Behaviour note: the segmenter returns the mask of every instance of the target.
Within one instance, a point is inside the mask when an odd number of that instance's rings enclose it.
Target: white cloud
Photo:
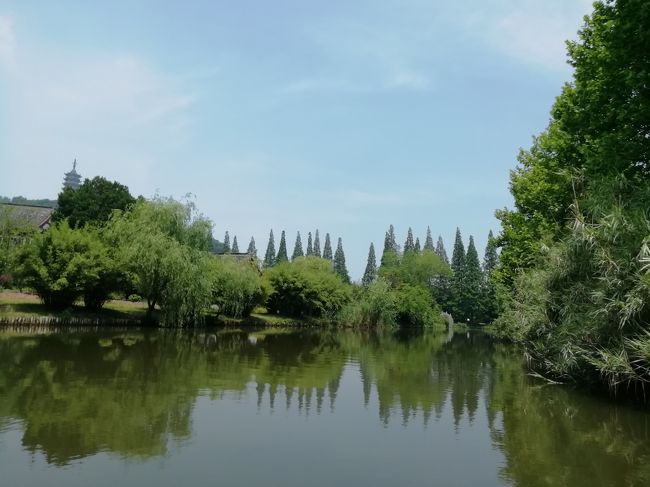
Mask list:
[[[578,29],[582,26],[582,18],[591,11],[591,0],[524,0],[517,2],[490,1],[483,4],[482,9],[465,13],[468,31],[475,32],[492,46],[521,61],[547,69],[555,70],[566,69],[566,40],[576,38]]]
[[[7,129],[0,136],[0,163],[5,174],[0,183],[0,194],[21,194],[53,198],[60,189],[62,174],[76,157],[79,161],[80,172],[85,176],[103,175],[127,184],[136,192],[147,191],[154,163],[164,161],[168,151],[176,149],[187,140],[190,121],[189,110],[195,102],[195,96],[178,87],[173,77],[160,72],[133,54],[113,54],[98,56],[75,57],[49,47],[26,49],[14,35],[12,25],[0,17],[0,59],[11,57],[12,69],[4,74],[8,107],[0,114]]]

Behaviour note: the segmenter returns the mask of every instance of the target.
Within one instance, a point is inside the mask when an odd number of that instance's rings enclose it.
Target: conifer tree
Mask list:
[[[228,254],[231,253],[231,249],[229,232],[227,231],[226,230],[223,243],[224,247],[224,254]]]
[[[272,267],[275,263],[275,251],[274,236],[272,228],[270,231],[269,239],[266,251],[264,260],[263,265],[266,268]]]
[[[498,312],[496,297],[496,288],[493,279],[493,273],[499,264],[499,257],[497,251],[497,242],[493,235],[493,232],[490,230],[488,237],[483,264],[483,278],[482,295],[481,299],[482,303],[482,313],[481,318],[484,323],[491,323],[497,316]]]
[[[285,262],[288,262],[288,258],[286,242],[286,237],[284,229],[281,234],[281,238],[279,246],[277,255],[275,259],[275,263],[278,264]]]
[[[362,278],[362,283],[364,286],[368,286],[376,280],[377,276],[376,256],[375,253],[374,244],[371,242],[368,255],[367,264],[364,274]]]
[[[457,228],[452,258],[451,267],[452,272],[449,305],[453,316],[456,321],[465,321],[467,317],[465,311],[466,311],[464,295],[465,291],[465,261],[466,255],[460,230]]]
[[[317,228],[315,232],[314,244],[313,255],[319,258],[321,257],[321,251],[320,244],[319,231]]]
[[[396,241],[394,229],[393,225],[391,224],[388,230],[385,234],[384,246],[382,254],[381,262],[381,266],[389,266],[394,264],[398,262],[398,247]]]
[[[482,303],[481,300],[481,295],[483,280],[483,274],[474,241],[473,236],[470,236],[466,256],[465,254],[463,293],[462,299],[463,303],[463,310],[465,318],[470,320],[470,322],[475,323],[480,319]]]
[[[334,272],[342,278],[346,283],[350,283],[350,278],[346,266],[345,257],[342,245],[342,239],[339,237],[336,251],[334,256],[333,265]]]
[[[247,252],[251,257],[257,258],[257,251],[254,237],[251,237],[251,239],[248,247]]]
[[[441,236],[439,236],[436,246],[435,251],[438,256],[447,264],[449,265],[449,260],[445,249],[443,240]]]
[[[415,251],[415,246],[413,237],[413,233],[411,227],[409,227],[406,240],[404,246],[404,254],[410,253]]]
[[[457,228],[452,256],[451,268],[454,273],[461,274],[464,269],[465,263],[465,251],[460,230]],[[439,243],[441,240],[439,238]]]
[[[415,253],[420,253],[421,251],[421,247],[419,237],[417,237],[415,243],[415,249],[414,247]]]
[[[313,256],[314,254],[312,237],[312,233],[310,231],[308,234],[308,239],[306,252],[306,256]]]
[[[323,251],[323,258],[328,260],[332,260],[333,258],[330,237],[329,233],[326,233],[325,241]]]
[[[430,227],[428,225],[427,230],[427,232],[424,246],[424,250],[429,251],[433,251],[435,250],[433,241]]]
[[[233,239],[232,247],[231,252],[234,253],[239,253],[239,249],[238,245],[237,236],[235,235]]]
[[[292,260],[294,260],[298,257],[303,257],[304,255],[303,248],[301,240],[300,232],[297,232],[297,236],[296,239],[292,256]]]

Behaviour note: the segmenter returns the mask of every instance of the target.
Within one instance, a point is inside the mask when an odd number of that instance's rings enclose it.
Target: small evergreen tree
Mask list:
[[[297,232],[297,235],[296,239],[292,256],[292,260],[294,260],[298,257],[303,257],[304,255],[301,239],[300,232]]]
[[[428,225],[427,230],[427,232],[424,246],[424,250],[429,251],[433,251],[435,250],[433,241],[430,227]]]
[[[274,236],[273,231],[271,228],[268,242],[264,260],[263,265],[266,269],[272,267],[275,263],[275,251]]]
[[[326,233],[325,241],[323,251],[323,258],[328,260],[332,260],[333,258],[330,237],[329,233]]]
[[[306,252],[306,256],[313,256],[314,254],[313,243],[312,238],[312,234],[310,231],[308,234],[308,239]]]
[[[321,256],[320,240],[319,235],[319,231],[317,228],[315,232],[314,244],[313,255],[320,258]]]
[[[223,243],[224,249],[224,253],[227,254],[231,253],[231,247],[230,240],[230,236],[228,231],[226,231],[225,234]]]
[[[278,264],[285,262],[288,262],[288,256],[286,242],[286,237],[284,229],[281,234],[281,238],[277,255],[275,259],[275,263]]]
[[[465,265],[465,251],[461,233],[457,227],[452,257],[451,268],[454,273],[461,274],[464,269]]]
[[[436,246],[435,251],[438,256],[447,264],[449,265],[449,260],[445,249],[443,240],[441,236],[439,236]]]
[[[410,253],[415,251],[415,247],[412,229],[409,227],[406,240],[404,246],[404,254]]]
[[[248,247],[247,252],[251,257],[257,258],[257,251],[254,237],[251,237],[251,239]]]
[[[334,256],[333,265],[334,272],[342,278],[346,283],[350,283],[350,278],[346,266],[345,257],[342,245],[342,239],[339,237],[336,251]],[[328,234],[325,238],[327,239]]]
[[[415,249],[414,247],[415,253],[420,253],[421,251],[421,246],[420,242],[419,237],[417,237],[415,243]]]
[[[362,284],[365,286],[368,286],[376,281],[377,275],[376,257],[375,253],[374,244],[371,242],[368,255],[367,264],[362,280]]]
[[[237,236],[234,236],[232,246],[232,250],[231,248],[232,253],[239,253],[239,249],[238,245]]]

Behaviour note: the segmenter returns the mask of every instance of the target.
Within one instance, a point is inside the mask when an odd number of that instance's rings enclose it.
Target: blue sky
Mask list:
[[[101,175],[128,185],[134,194],[182,196],[190,192],[199,209],[214,221],[216,238],[229,229],[244,248],[254,235],[260,255],[264,253],[270,228],[287,231],[290,252],[298,229],[304,237],[316,228],[342,238],[351,275],[358,279],[363,272],[369,243],[373,240],[380,253],[386,228],[393,223],[402,242],[410,225],[423,240],[427,225],[451,248],[456,225],[466,237],[475,235],[481,255],[489,229],[499,230],[493,209],[511,205],[507,172],[516,165],[516,153],[547,125],[550,105],[572,73],[565,62],[564,39],[573,38],[590,8],[588,0],[377,0],[310,2],[302,0],[47,2],[2,0],[0,4],[0,195],[55,198],[74,157],[83,176]]]

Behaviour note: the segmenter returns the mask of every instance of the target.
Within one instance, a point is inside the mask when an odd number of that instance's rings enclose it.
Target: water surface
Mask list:
[[[619,405],[560,386],[545,385],[526,375],[518,352],[479,333],[445,334],[376,334],[348,332],[258,332],[228,331],[201,333],[153,331],[70,332],[42,334],[0,332],[0,484],[4,486],[270,486],[526,486],[587,486],[650,485],[650,421],[645,409]]]

